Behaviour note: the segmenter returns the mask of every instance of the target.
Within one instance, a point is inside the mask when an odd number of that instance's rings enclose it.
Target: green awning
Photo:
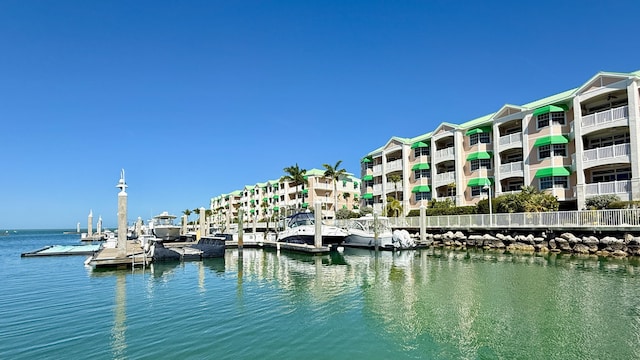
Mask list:
[[[548,135],[550,136],[545,136],[537,139],[534,144],[534,147],[538,147],[547,145],[558,144],[565,144],[569,142],[568,138],[566,136],[562,135]]]
[[[279,211],[279,207],[275,206],[277,207],[273,207],[273,211]]]
[[[467,185],[470,187],[473,187],[489,185],[493,183],[493,179],[489,178],[476,178],[469,180],[469,181]]]
[[[254,204],[255,202],[254,198],[253,200],[252,198],[250,201],[251,204]]]
[[[472,153],[467,156],[467,161],[469,161],[481,159],[489,159],[492,157],[492,153],[491,152],[481,151],[480,152],[476,152]]]
[[[429,147],[429,144],[428,144],[424,142],[420,141],[412,144],[411,149],[420,148]]]
[[[272,198],[277,200],[278,198],[279,200],[279,195],[273,195]]]
[[[253,213],[251,214],[255,213],[255,209],[250,209],[250,213]]]
[[[413,193],[428,192],[430,192],[430,187],[427,185],[418,185],[420,186],[415,186],[412,190]]]
[[[268,197],[264,197],[263,200],[264,201],[268,201]]]
[[[545,114],[552,112],[563,112],[569,109],[564,105],[546,105],[548,106],[541,107],[534,110],[533,115],[534,116]]]
[[[535,177],[536,178],[546,177],[561,176],[567,176],[571,175],[571,174],[570,170],[564,167],[548,167],[550,168],[546,168],[540,169],[536,172]]]
[[[304,189],[300,191],[302,194],[307,194],[308,193],[308,189]]]
[[[492,126],[484,126],[482,127],[472,128],[465,133],[466,136],[469,136],[474,134],[483,133],[488,133],[492,132]]]
[[[412,169],[413,171],[418,170],[426,170],[430,169],[430,167],[428,163],[421,163],[413,165]]]
[[[364,181],[369,181],[373,180],[373,175],[366,175],[361,179]]]
[[[347,206],[345,205],[342,206],[343,209],[347,209]]]
[[[371,159],[367,157],[364,158],[360,161],[363,163],[368,163],[372,162],[372,159]]]
[[[306,208],[310,205],[306,202],[302,204],[302,208]]]
[[[373,194],[371,193],[366,193],[362,195],[362,199],[371,199],[373,198]]]

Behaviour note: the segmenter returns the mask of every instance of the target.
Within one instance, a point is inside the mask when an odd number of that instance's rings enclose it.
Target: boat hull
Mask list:
[[[158,240],[167,241],[174,241],[180,238],[180,230],[181,230],[179,226],[155,226],[153,229],[154,235]]]
[[[278,234],[278,242],[292,243],[299,244],[315,245],[315,226],[301,226],[292,229],[288,229]],[[347,235],[345,231],[341,229],[333,227],[323,226],[322,231],[322,244],[325,245],[341,244]]]
[[[344,245],[346,246],[368,248],[375,248],[375,242],[374,235],[368,234],[350,233],[344,240]],[[378,237],[378,247],[386,249],[394,249],[393,238],[392,234],[383,234]]]

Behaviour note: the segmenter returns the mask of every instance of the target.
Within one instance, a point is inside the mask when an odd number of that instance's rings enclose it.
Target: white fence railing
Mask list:
[[[628,119],[629,115],[628,106],[623,106],[621,107],[615,108],[592,114],[586,115],[582,117],[582,126],[585,127],[595,126],[606,123],[624,119]]]
[[[623,157],[627,157],[631,154],[630,144],[619,144],[597,148],[586,150],[584,150],[583,155],[583,159],[585,162],[602,160],[605,159]]]
[[[515,162],[509,163],[500,165],[499,171],[502,176],[512,173],[521,172],[523,171],[523,161],[517,161]]]
[[[455,148],[453,147],[443,149],[435,151],[434,158],[434,162],[443,159],[456,156],[455,155]]]
[[[521,144],[522,142],[522,134],[520,133],[516,133],[508,135],[502,136],[499,139],[499,145],[503,147],[512,144]]]
[[[585,187],[585,195],[588,196],[598,195],[613,194],[631,193],[631,180],[622,180],[618,181],[605,182],[586,184]]]
[[[640,232],[640,209],[617,209],[615,210],[591,210],[533,213],[510,213],[484,214],[438,216],[425,216],[426,228],[519,228],[540,228],[545,229],[582,228],[589,229],[596,228],[637,227]],[[391,226],[395,228],[420,228],[420,216],[408,217],[390,218]]]

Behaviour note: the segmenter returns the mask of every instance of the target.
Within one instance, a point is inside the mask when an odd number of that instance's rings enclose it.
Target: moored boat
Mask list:
[[[315,221],[314,214],[310,212],[300,212],[290,216],[285,219],[285,230],[278,232],[277,241],[280,242],[314,245],[315,241]],[[322,245],[340,244],[348,234],[345,230],[338,227],[323,224],[321,225],[322,233]]]
[[[369,248],[374,248],[376,244],[375,239],[377,234],[378,248],[391,250],[396,247],[393,237],[393,232],[389,223],[389,219],[385,217],[375,217],[368,215],[363,217],[352,219],[348,222],[347,229],[348,234],[345,238],[344,243],[345,246]]]
[[[180,238],[181,227],[174,224],[174,220],[176,219],[176,215],[172,215],[165,211],[160,214],[153,217],[152,223],[152,232],[155,237],[159,240],[166,241],[174,241]]]

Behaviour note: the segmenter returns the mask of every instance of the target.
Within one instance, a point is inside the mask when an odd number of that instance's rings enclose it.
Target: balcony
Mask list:
[[[456,205],[456,196],[447,196],[445,197],[437,197],[437,201],[439,202],[443,202],[449,200],[455,205]]]
[[[499,173],[501,178],[516,177],[524,177],[524,172],[523,161],[519,161],[500,165],[499,169]]]
[[[583,116],[581,124],[582,130],[582,135],[585,135],[589,133],[603,129],[622,126],[628,126],[629,116],[629,111],[628,106],[623,106]]]
[[[373,187],[373,192],[374,196],[377,195],[381,195],[382,193],[382,184],[374,184]]]
[[[630,163],[631,159],[630,154],[631,151],[630,144],[620,144],[596,148],[594,149],[584,150],[583,155],[583,166],[585,169],[602,165],[617,163]]]
[[[403,163],[402,159],[398,159],[398,160],[391,161],[386,163],[385,168],[385,172],[388,173],[390,172],[402,170]]]
[[[509,135],[501,136],[499,139],[499,151],[502,151],[507,150],[513,148],[522,148],[522,133],[515,133]]]
[[[380,164],[373,166],[373,174],[374,176],[378,175],[378,176],[382,174],[382,165]]]
[[[622,194],[631,195],[631,180],[624,180],[620,181],[616,181],[585,184],[585,197],[600,195],[615,194]]]
[[[333,190],[333,184],[321,183],[315,183],[311,185],[314,189],[320,189],[329,190]]]
[[[456,173],[455,171],[451,171],[451,172],[442,173],[438,174],[435,174],[434,181],[434,187],[438,188],[437,187],[449,184],[455,182]]]
[[[455,156],[455,147],[450,147],[448,148],[443,149],[439,150],[436,150],[434,156],[433,155],[434,163],[437,163],[449,160],[454,160]]]

